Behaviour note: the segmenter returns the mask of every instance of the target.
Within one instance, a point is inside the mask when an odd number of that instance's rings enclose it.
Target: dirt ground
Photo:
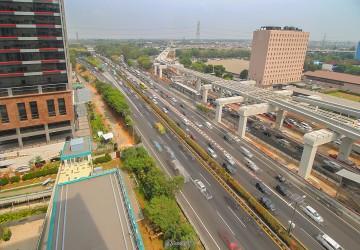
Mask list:
[[[40,236],[42,225],[44,220],[40,219],[23,224],[10,227],[11,233],[12,231],[12,236],[10,240],[6,242],[2,241],[0,241],[0,249],[5,250],[32,250],[36,249],[37,241],[39,236]]]
[[[85,85],[92,93],[92,101],[94,104],[96,112],[102,114],[105,119],[104,118],[104,123],[111,128],[111,131],[114,135],[114,139],[120,148],[128,147],[134,145],[134,141],[130,134],[129,136],[128,131],[124,129],[124,126],[121,119],[106,105],[102,99],[102,98],[97,92],[95,88],[90,84],[86,83]]]

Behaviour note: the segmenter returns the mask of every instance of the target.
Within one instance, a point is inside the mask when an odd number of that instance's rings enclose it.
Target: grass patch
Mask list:
[[[48,206],[39,206],[37,207],[19,210],[17,211],[0,214],[0,225],[11,221],[14,221],[22,219],[36,215],[46,213]]]
[[[341,98],[346,99],[351,101],[360,102],[360,95],[356,95],[356,94],[349,93],[342,91],[336,91],[327,93],[329,95]]]

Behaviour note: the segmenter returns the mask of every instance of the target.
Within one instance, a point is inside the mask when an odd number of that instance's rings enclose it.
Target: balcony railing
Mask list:
[[[20,87],[6,88],[0,88],[0,98],[3,97],[7,97],[24,95],[35,94],[47,93],[51,92],[66,91],[67,89],[67,83],[59,83],[57,84],[37,85]]]

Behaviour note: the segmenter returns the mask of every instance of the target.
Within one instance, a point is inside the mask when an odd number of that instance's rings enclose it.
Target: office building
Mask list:
[[[264,86],[270,86],[274,84],[283,84],[300,81],[302,73],[309,37],[309,33],[293,27],[262,27],[258,30],[254,31],[253,36],[251,55],[249,70],[249,78],[256,81],[257,85]]]
[[[359,41],[356,48],[355,57],[356,60],[360,61],[360,41]]]
[[[72,93],[70,86],[70,72],[67,49],[67,44],[63,0],[0,0],[0,150],[9,148],[11,144],[16,147],[36,143],[49,142],[56,139],[60,139],[73,133],[73,123],[74,115]]]

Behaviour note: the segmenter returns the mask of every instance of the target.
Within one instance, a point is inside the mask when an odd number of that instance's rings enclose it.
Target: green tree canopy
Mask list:
[[[249,70],[245,69],[241,71],[240,75],[240,79],[247,79],[248,77],[248,71]]]

